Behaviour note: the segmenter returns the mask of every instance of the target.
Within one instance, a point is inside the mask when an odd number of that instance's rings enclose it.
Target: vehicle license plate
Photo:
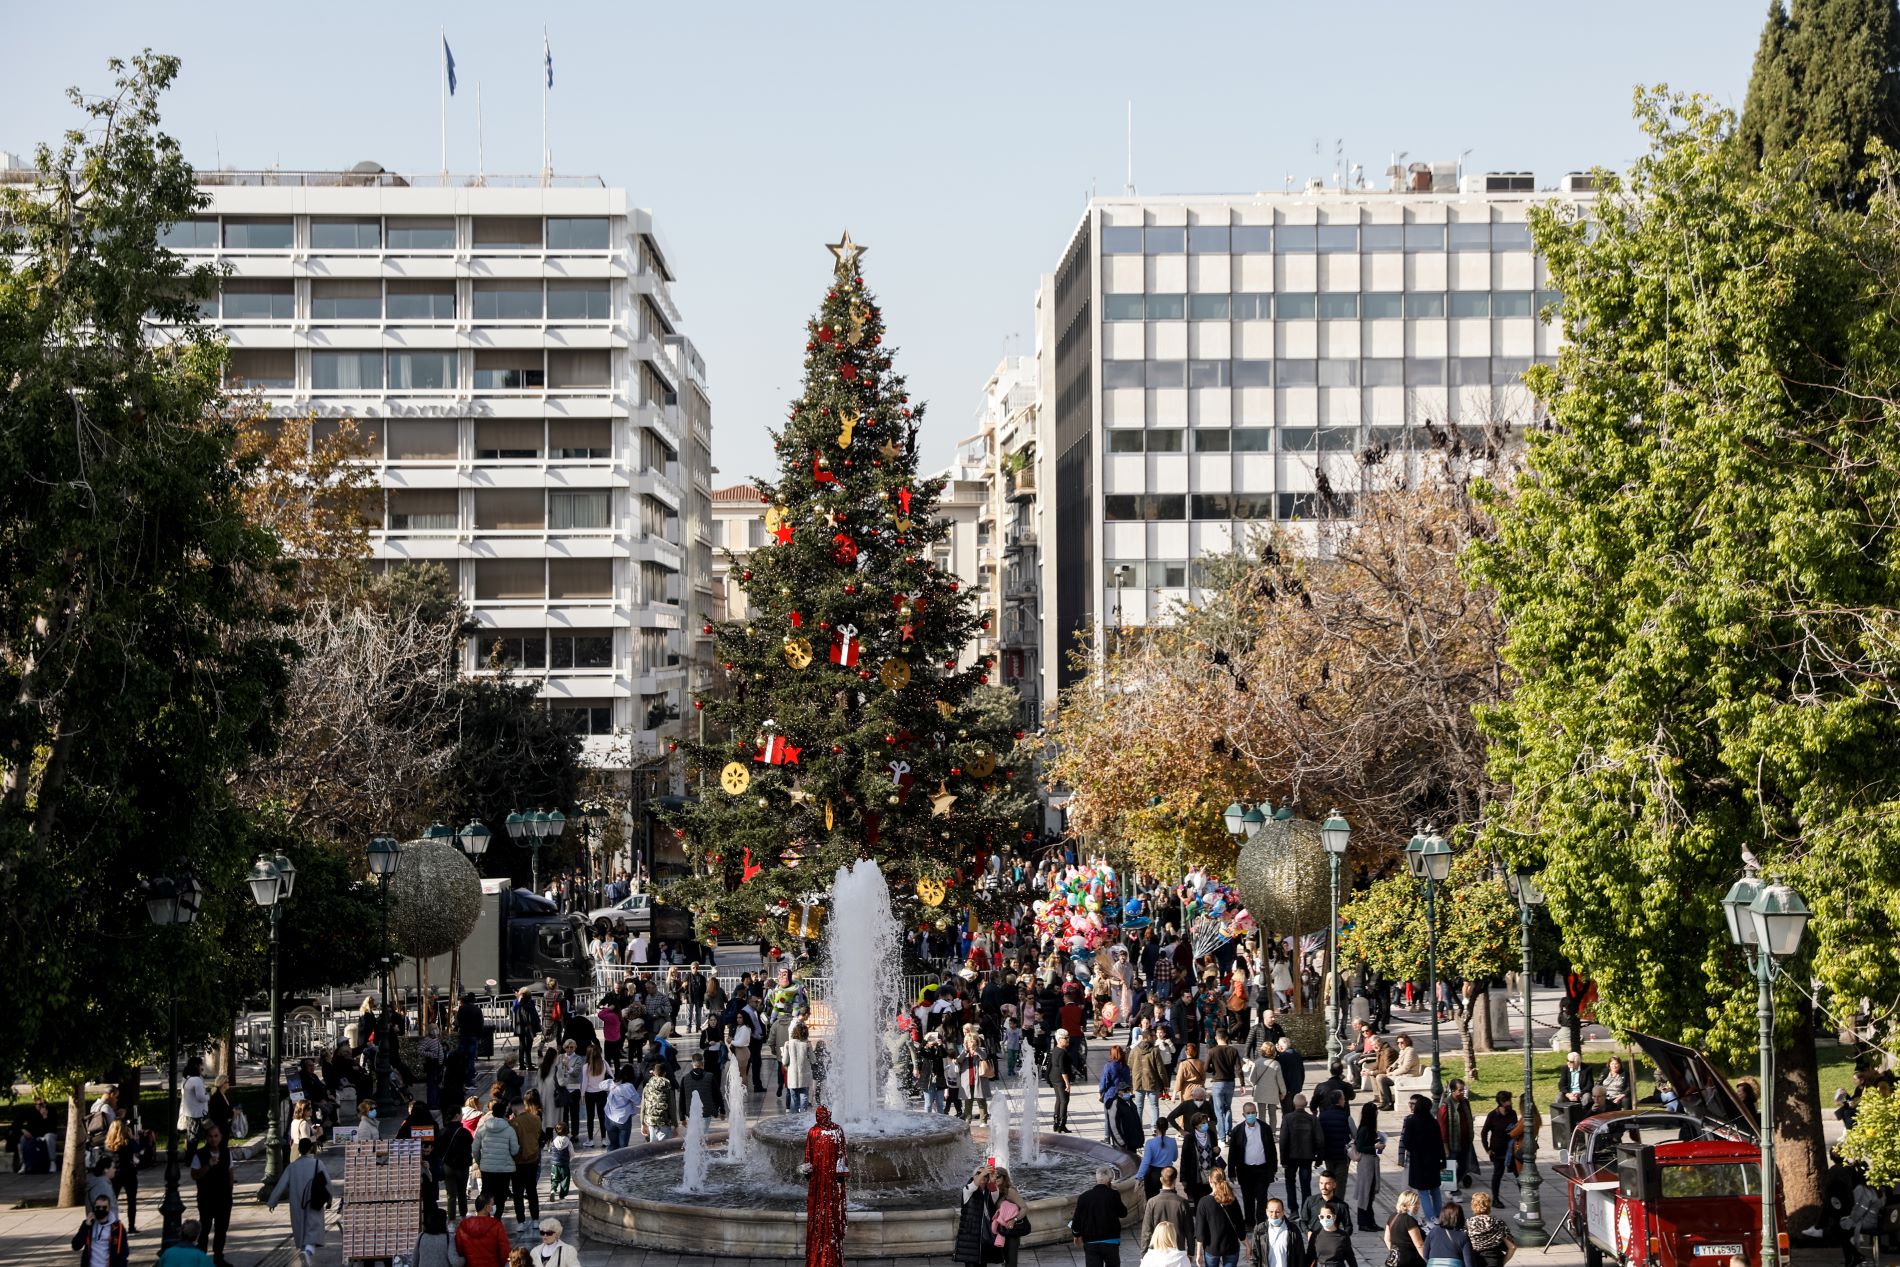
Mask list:
[[[1739,1243],[1715,1243],[1698,1245],[1693,1248],[1692,1255],[1696,1257],[1728,1257],[1741,1255],[1744,1247]]]

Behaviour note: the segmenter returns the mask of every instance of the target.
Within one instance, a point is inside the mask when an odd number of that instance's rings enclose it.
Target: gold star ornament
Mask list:
[[[848,229],[842,233],[840,243],[827,244],[836,261],[835,269],[840,275],[851,276],[856,273],[860,256],[868,249],[853,242]]]
[[[947,817],[958,796],[947,792],[947,783],[940,781],[939,792],[932,797],[932,817]]]

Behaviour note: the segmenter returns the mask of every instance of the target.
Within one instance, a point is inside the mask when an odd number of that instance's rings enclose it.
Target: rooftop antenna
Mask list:
[[[476,181],[477,186],[485,185],[485,166],[481,82],[477,80],[477,100],[476,104],[478,141],[478,171]]]
[[[1127,100],[1126,145],[1127,160],[1125,194],[1130,197],[1135,196],[1136,190],[1133,175],[1132,98]]]
[[[1343,155],[1343,138],[1336,138],[1335,145],[1334,184],[1336,188],[1343,190],[1345,166]]]

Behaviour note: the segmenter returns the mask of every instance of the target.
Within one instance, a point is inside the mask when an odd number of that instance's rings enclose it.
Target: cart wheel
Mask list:
[[[1603,1253],[1594,1243],[1589,1241],[1586,1236],[1584,1247],[1584,1259],[1585,1267],[1603,1267]]]

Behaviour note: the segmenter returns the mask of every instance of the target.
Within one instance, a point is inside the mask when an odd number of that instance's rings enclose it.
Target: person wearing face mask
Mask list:
[[[1284,1204],[1279,1198],[1271,1198],[1265,1204],[1264,1217],[1256,1224],[1247,1241],[1251,1267],[1302,1267],[1305,1247],[1297,1229],[1287,1216]]]
[[[1274,1131],[1260,1120],[1257,1104],[1246,1100],[1241,1107],[1241,1117],[1227,1137],[1226,1152],[1230,1169],[1237,1180],[1244,1207],[1247,1227],[1251,1227],[1262,1219],[1278,1163]]]
[[[80,1267],[126,1267],[128,1260],[127,1236],[123,1224],[113,1216],[109,1196],[95,1196],[90,1205],[90,1217],[82,1222],[71,1240],[71,1248],[80,1254]]]
[[[1316,1227],[1307,1238],[1305,1261],[1310,1267],[1358,1267],[1347,1220],[1332,1207],[1324,1207],[1319,1213]]]
[[[1212,1116],[1209,1114],[1195,1122],[1184,1139],[1180,1151],[1179,1167],[1183,1194],[1191,1203],[1196,1203],[1211,1190],[1209,1178],[1212,1171],[1225,1167],[1219,1141],[1214,1133]]]

